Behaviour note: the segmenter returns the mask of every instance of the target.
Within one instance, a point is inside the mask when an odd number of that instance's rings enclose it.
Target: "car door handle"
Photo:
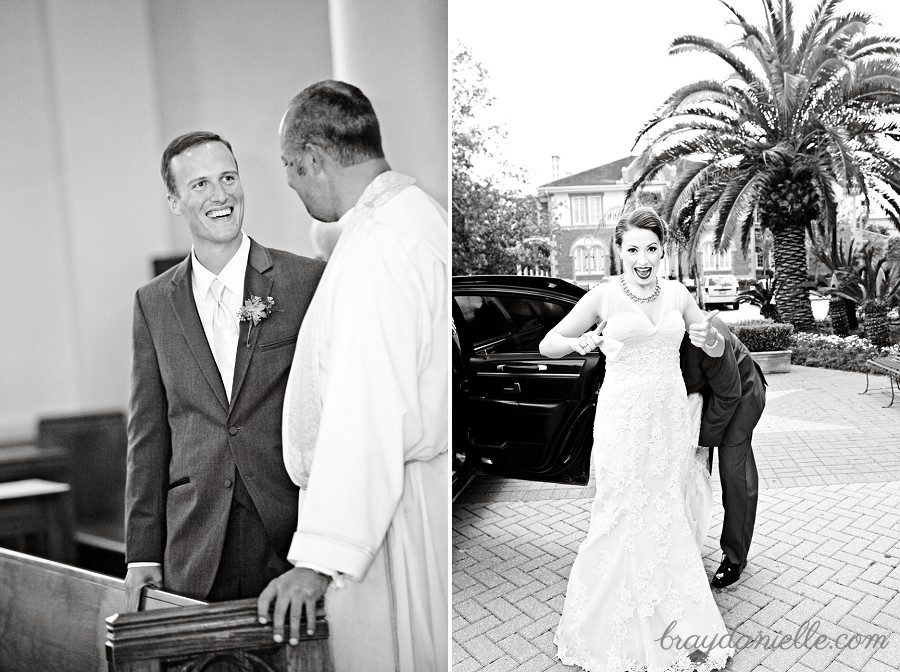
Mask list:
[[[546,371],[548,367],[544,364],[501,364],[497,366],[497,371],[504,372],[502,371],[521,372],[533,372]]]
[[[518,394],[521,394],[521,384],[517,382],[512,384],[512,386],[508,387],[502,387],[503,392]]]

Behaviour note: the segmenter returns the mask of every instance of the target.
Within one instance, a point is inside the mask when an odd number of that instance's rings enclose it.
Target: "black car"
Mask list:
[[[588,481],[597,391],[602,383],[605,367],[604,355],[596,351],[584,356],[573,353],[561,359],[545,359],[537,349],[544,335],[566,315],[586,291],[561,279],[525,276],[470,276],[453,278],[453,388],[452,392],[453,442],[453,494],[454,500],[477,473],[530,480],[585,485]]]

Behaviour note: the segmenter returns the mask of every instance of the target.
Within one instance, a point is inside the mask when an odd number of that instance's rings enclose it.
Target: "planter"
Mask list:
[[[779,350],[777,351],[765,351],[751,352],[750,354],[760,367],[764,374],[775,373],[787,373],[790,371],[791,357],[792,350]]]

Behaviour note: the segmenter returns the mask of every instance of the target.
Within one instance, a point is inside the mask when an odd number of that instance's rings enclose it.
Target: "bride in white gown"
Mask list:
[[[712,500],[704,456],[696,457],[700,410],[696,399],[691,413],[679,363],[679,347],[686,328],[694,345],[717,357],[724,352],[724,338],[712,327],[683,285],[655,277],[663,253],[664,225],[652,209],[641,208],[623,216],[615,230],[625,274],[590,290],[541,343],[541,353],[556,358],[574,351],[583,354],[599,347],[606,356],[606,374],[598,396],[593,453],[597,485],[588,533],[580,547],[570,575],[562,617],[555,638],[561,661],[595,672],[665,672],[720,669],[733,652],[728,646],[728,635],[710,589],[700,553],[708,527]]]

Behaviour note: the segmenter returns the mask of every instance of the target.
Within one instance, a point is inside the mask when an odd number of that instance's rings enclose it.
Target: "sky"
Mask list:
[[[671,93],[684,84],[704,78],[722,79],[727,71],[715,56],[695,54],[668,55],[669,45],[676,36],[694,34],[729,43],[736,37],[735,28],[725,25],[732,14],[717,0],[557,0],[553,2],[530,0],[449,0],[451,53],[455,53],[457,39],[469,47],[474,57],[488,71],[490,91],[495,98],[488,122],[501,123],[507,134],[503,158],[529,171],[532,188],[552,180],[551,155],[560,156],[560,178],[631,155],[633,143],[644,124]],[[881,22],[886,33],[900,36],[900,3],[896,0],[843,0],[842,11],[867,11]],[[753,23],[762,24],[762,0],[731,0],[731,5]],[[794,0],[795,27],[805,27],[816,0]]]

